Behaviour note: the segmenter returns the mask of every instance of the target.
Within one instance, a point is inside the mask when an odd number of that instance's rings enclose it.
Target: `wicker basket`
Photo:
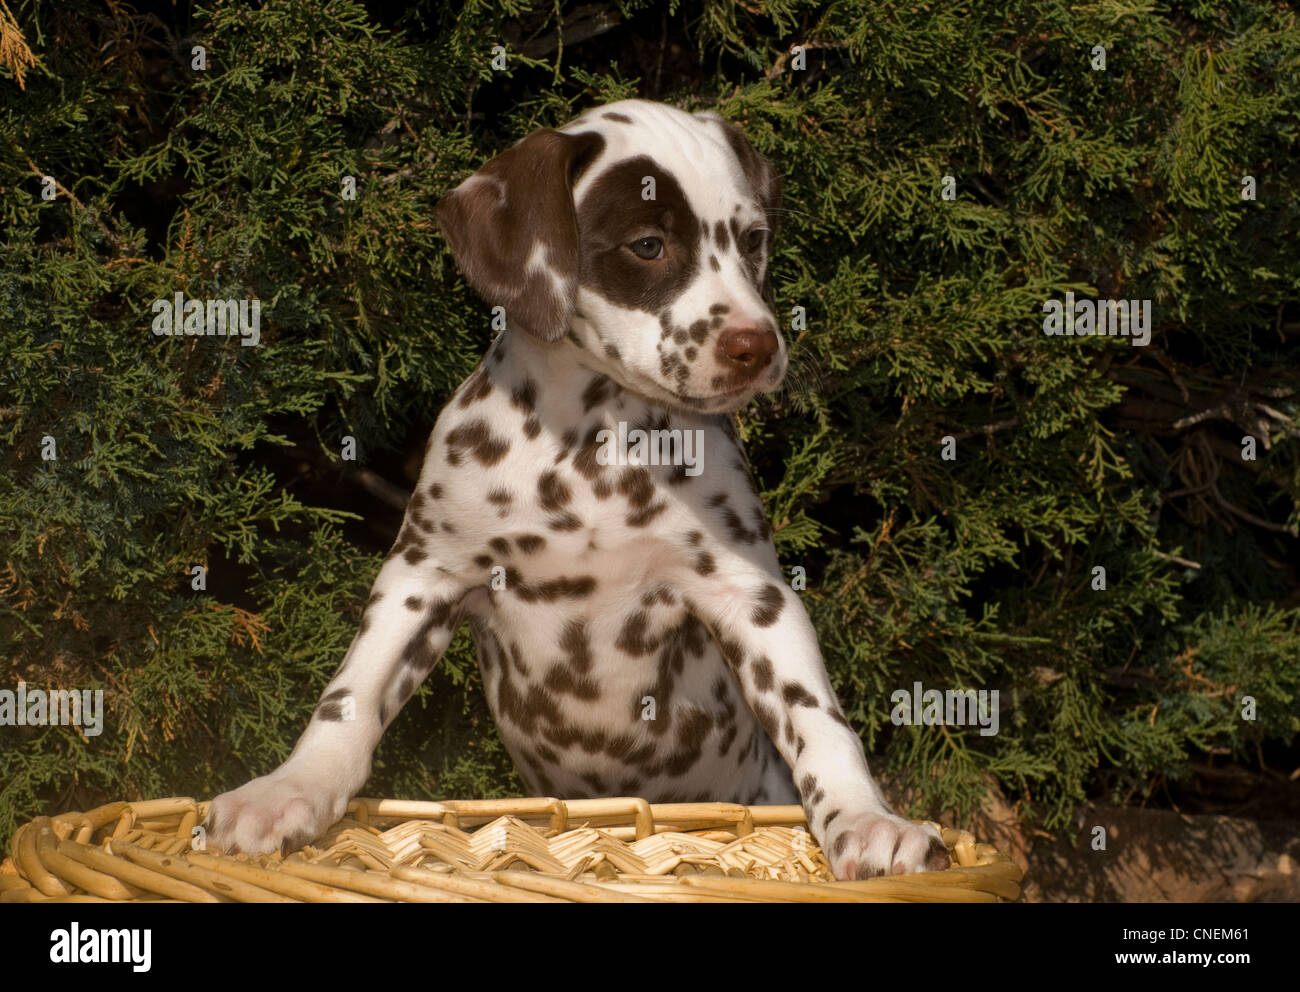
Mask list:
[[[1012,860],[965,832],[940,827],[955,866],[947,871],[846,882],[834,881],[798,806],[749,807],[718,803],[652,805],[633,798],[567,801],[550,798],[435,802],[358,799],[317,844],[290,855],[252,858],[191,849],[194,829],[206,816],[207,804],[182,797],[105,806],[35,819],[14,833],[12,856],[0,864],[0,902],[178,901],[193,902],[994,902],[1018,899],[1022,871]]]

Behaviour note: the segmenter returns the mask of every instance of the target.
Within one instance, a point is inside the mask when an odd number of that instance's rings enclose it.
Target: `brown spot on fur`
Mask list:
[[[584,286],[619,305],[657,315],[679,296],[695,275],[700,234],[699,223],[679,182],[651,157],[643,155],[623,161],[599,175],[588,190],[578,211],[578,238],[584,248],[579,260],[579,280]],[[665,235],[665,256],[651,264],[637,257],[625,246],[646,226],[658,227]],[[655,177],[656,200],[645,200],[641,198],[642,178],[648,176]]]
[[[324,721],[341,721],[343,717],[342,701],[351,694],[351,690],[346,688],[340,688],[332,691],[322,697],[315,712],[315,718]]]
[[[533,554],[545,547],[546,542],[544,537],[532,534],[519,536],[515,539],[520,551],[524,554]]]
[[[617,648],[633,656],[643,656],[652,652],[658,646],[658,639],[646,640],[645,635],[649,622],[649,615],[643,611],[638,610],[626,617],[615,644]]]
[[[720,250],[725,252],[728,248],[730,243],[728,238],[727,227],[723,221],[719,220],[716,224],[714,232],[714,238]]]
[[[582,395],[584,413],[588,412],[594,407],[600,404],[613,393],[613,385],[609,379],[602,375],[596,375],[589,382]]]
[[[460,408],[466,408],[484,399],[492,393],[493,386],[491,381],[480,365],[471,375],[461,387],[459,404]]]
[[[772,709],[761,703],[757,703],[752,707],[760,723],[770,739],[774,740],[778,739],[780,727],[776,713]]]
[[[551,512],[559,510],[571,501],[572,491],[559,477],[554,471],[546,471],[539,477],[538,486],[540,505],[542,509]]]
[[[793,682],[786,682],[782,688],[782,696],[787,706],[794,707],[800,706],[807,707],[817,707],[817,700],[808,690],[801,685]]]
[[[463,452],[467,451],[484,466],[493,466],[502,459],[509,448],[509,442],[493,435],[485,421],[480,419],[461,424],[449,432],[446,439],[448,449],[447,460],[451,465],[459,465]]]
[[[511,400],[512,404],[523,412],[530,413],[535,410],[537,384],[531,378],[525,378],[523,382],[513,390]]]
[[[667,503],[661,502],[628,514],[625,519],[626,526],[634,528],[644,527],[669,507]]]

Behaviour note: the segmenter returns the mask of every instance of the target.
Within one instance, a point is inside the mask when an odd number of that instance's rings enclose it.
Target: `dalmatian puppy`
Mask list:
[[[834,697],[809,617],[782,575],[767,521],[735,428],[733,413],[782,382],[788,354],[770,303],[768,261],[781,198],[778,176],[740,131],[714,112],[692,113],[632,99],[590,111],[561,128],[536,131],[497,156],[442,198],[438,222],[466,279],[507,322],[483,361],[450,400],[435,424],[401,530],[375,582],[358,632],[291,755],[278,769],[214,800],[206,826],[210,843],[255,854],[300,846],[323,833],[365,783],[379,737],[442,655],[462,619],[472,625],[483,683],[502,738],[530,791],[563,798],[633,795],[656,801],[802,802],[811,829],[840,880],[946,868],[950,859],[937,833],[894,814],[871,776],[862,746]]]

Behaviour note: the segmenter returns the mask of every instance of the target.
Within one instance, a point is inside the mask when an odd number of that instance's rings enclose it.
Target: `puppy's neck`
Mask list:
[[[493,379],[511,390],[526,388],[532,382],[539,407],[564,416],[577,414],[577,420],[589,419],[607,410],[615,419],[657,405],[627,386],[610,357],[594,355],[572,332],[556,342],[543,342],[522,329],[507,329],[498,336],[485,360],[485,367]]]

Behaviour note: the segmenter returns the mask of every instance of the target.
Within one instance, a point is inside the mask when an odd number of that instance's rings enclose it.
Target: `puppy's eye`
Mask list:
[[[646,260],[654,260],[662,257],[664,248],[662,240],[656,237],[645,237],[633,241],[628,247],[639,257]]]
[[[755,254],[761,251],[765,245],[766,229],[752,229],[746,236],[746,242],[745,249],[748,254]]]

